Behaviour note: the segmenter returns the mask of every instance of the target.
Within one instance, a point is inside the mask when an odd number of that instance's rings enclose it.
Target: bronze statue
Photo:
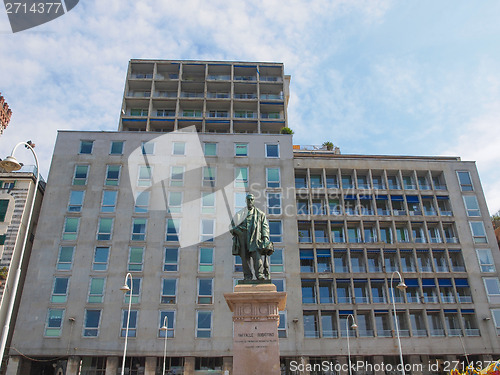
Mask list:
[[[233,236],[233,243],[232,254],[241,256],[244,276],[244,280],[252,280],[252,261],[253,263],[253,269],[255,276],[258,280],[270,280],[269,261],[269,257],[274,251],[273,245],[270,239],[269,225],[265,213],[259,209],[255,207],[253,194],[248,194],[246,198],[247,207],[239,211],[232,222],[230,231]]]

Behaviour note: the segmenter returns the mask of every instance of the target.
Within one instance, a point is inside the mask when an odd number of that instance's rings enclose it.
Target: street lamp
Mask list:
[[[128,312],[127,319],[126,329],[125,342],[123,356],[122,364],[121,375],[124,375],[125,364],[128,339],[129,326],[130,318],[131,307],[132,295],[132,291],[131,286],[133,289],[133,279],[131,274],[127,273],[125,278],[125,282],[124,285],[119,289],[122,291],[126,294],[127,292],[131,292],[129,298]],[[130,283],[131,287],[128,286],[127,283],[128,278],[130,278]]]
[[[391,289],[393,306],[394,318],[395,322],[396,332],[398,343],[399,352],[400,356],[400,360],[402,368],[402,374],[405,375],[403,356],[402,351],[399,331],[398,322],[395,305],[395,299],[393,282],[394,274],[398,275],[400,281],[396,288],[404,292],[407,287],[401,275],[398,271],[394,271],[391,276]]]
[[[164,349],[163,368],[163,375],[165,375],[166,358],[167,346],[168,327],[168,315],[165,315],[163,323],[163,326],[160,328],[165,331]]]
[[[11,155],[0,161],[0,165],[5,171],[10,172],[20,170],[22,166],[14,156],[16,149],[21,145],[23,145],[33,153],[36,165],[36,176],[35,187],[29,213],[22,245],[20,251],[19,260],[14,279],[14,283],[12,288],[7,288],[7,279],[4,288],[4,298],[10,289],[12,294],[10,298],[0,344],[0,368],[1,366],[10,329],[10,324],[19,285],[22,264],[30,226],[37,192],[39,183],[39,165],[38,158],[34,150],[35,145],[30,141],[27,142],[19,142],[13,149]],[[12,254],[12,261],[16,258],[15,254]],[[17,245],[14,249],[18,249]]]
[[[352,323],[351,327],[352,329],[356,329],[359,327],[358,326],[355,322],[354,316],[351,314],[349,314],[346,319],[346,326],[347,338],[348,356],[349,374],[352,375],[351,363],[350,348],[350,344],[349,337],[350,335],[348,323],[349,322],[349,318],[351,318],[353,323]]]

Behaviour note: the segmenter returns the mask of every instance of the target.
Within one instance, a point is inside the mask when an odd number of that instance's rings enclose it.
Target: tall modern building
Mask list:
[[[119,129],[119,131],[140,131],[169,132],[195,126],[198,132],[207,133],[241,133],[278,134],[287,123],[287,107],[289,96],[290,76],[284,74],[283,63],[218,62],[147,60],[130,60],[126,82]]]
[[[165,344],[168,374],[232,374],[232,315],[223,297],[242,278],[241,259],[230,255],[232,240],[228,230],[233,214],[244,206],[246,192],[255,193],[257,206],[266,211],[275,252],[270,258],[272,280],[280,291],[287,291],[287,310],[280,312],[279,331],[282,374],[347,374],[349,358],[360,365],[353,374],[395,374],[401,351],[407,374],[445,374],[455,363],[484,362],[500,357],[500,256],[475,164],[450,157],[344,155],[318,147],[294,146],[291,135],[278,134],[286,123],[287,81],[282,64],[268,63],[131,60],[128,73],[118,132],[58,132],[41,218],[35,240],[8,362],[8,374],[116,374],[122,367],[128,313],[131,302],[125,374],[161,374]],[[120,289],[125,282],[132,289],[124,294]]]

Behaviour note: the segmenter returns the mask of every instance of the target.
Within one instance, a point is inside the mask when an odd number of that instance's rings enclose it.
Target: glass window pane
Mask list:
[[[84,191],[79,190],[77,191],[71,191],[70,196],[68,208],[69,213],[70,212],[81,212],[84,196]]]
[[[266,144],[266,157],[273,157],[278,158],[279,156],[279,145],[275,144]]]
[[[173,154],[176,155],[184,155],[185,153],[185,143],[183,142],[174,142],[173,145]]]
[[[248,156],[247,146],[249,145],[245,144],[236,144],[235,147],[235,155],[238,156]]]
[[[92,152],[93,145],[93,141],[81,141],[80,149],[80,153],[83,154],[91,154]]]
[[[217,146],[217,144],[215,143],[205,143],[204,146],[204,155],[207,156],[216,156]]]
[[[110,154],[115,155],[121,155],[123,152],[123,146],[124,142],[122,141],[112,141],[111,143],[111,147]]]

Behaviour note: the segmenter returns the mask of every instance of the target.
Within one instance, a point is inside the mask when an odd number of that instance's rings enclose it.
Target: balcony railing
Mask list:
[[[336,330],[323,330],[322,335],[323,338],[337,338],[338,336],[338,331]]]
[[[202,98],[204,97],[204,93],[202,92],[181,92],[181,97],[184,98]]]
[[[446,239],[446,243],[459,243],[459,241],[457,237],[447,237]]]
[[[459,302],[462,303],[472,303],[472,297],[470,296],[458,296]]]
[[[281,94],[261,94],[261,99],[270,100],[283,100],[283,95]]]
[[[347,334],[349,334],[349,337],[355,337],[356,335],[356,331],[353,329],[348,330],[342,329],[341,330],[341,337],[347,337]]]
[[[400,337],[410,337],[410,331],[407,329],[400,329],[399,332]]]
[[[158,73],[155,75],[155,79],[158,80],[163,80],[167,79],[174,80],[178,80],[179,78],[179,74],[177,73],[166,73],[164,74]]]
[[[453,212],[452,211],[444,210],[440,210],[441,217],[442,216],[453,216]]]
[[[234,96],[235,99],[256,99],[257,97],[258,96],[254,93],[235,93]]]
[[[257,81],[256,76],[249,76],[239,75],[234,77],[234,80],[241,81]]]
[[[320,237],[316,236],[315,238],[315,242],[320,243],[329,243],[329,237]]]
[[[413,330],[412,330],[414,338],[415,337],[426,337],[427,335],[427,331],[424,329],[415,329]]]
[[[259,79],[261,80],[259,81],[272,82],[282,82],[282,77],[280,76],[266,76],[260,75]]]
[[[431,336],[438,337],[446,336],[445,335],[445,330],[443,329],[430,329],[430,332]]]
[[[212,75],[208,75],[207,78],[209,80],[230,80],[231,78],[231,76],[229,75],[222,75],[210,74]]]
[[[462,336],[462,330],[460,329],[448,329],[448,336]]]
[[[392,334],[392,330],[377,330],[377,336],[380,337],[390,337],[394,336]]]
[[[374,335],[374,331],[370,329],[362,330],[364,329],[358,329],[359,338],[360,337],[373,337]]]
[[[385,297],[378,297],[374,296],[372,297],[373,303],[387,303],[387,301]]]
[[[437,237],[430,237],[430,242],[433,243],[441,243],[443,242],[441,238]]]
[[[441,299],[442,303],[455,303],[455,299],[454,296],[441,296]]]
[[[480,336],[480,330],[478,329],[465,329],[465,335],[468,336]]]
[[[230,96],[230,94],[225,92],[208,92],[207,94],[207,98],[225,99],[228,99]]]
[[[425,303],[438,303],[439,301],[438,302],[438,297],[436,296],[424,296],[423,299]]]
[[[132,73],[131,76],[131,78],[136,79],[151,79],[153,78],[153,74],[151,73]]]
[[[350,304],[352,301],[351,297],[338,297],[337,299],[339,304],[342,303],[346,304]]]
[[[319,332],[314,330],[305,330],[304,333],[304,337],[307,338],[319,338]]]

